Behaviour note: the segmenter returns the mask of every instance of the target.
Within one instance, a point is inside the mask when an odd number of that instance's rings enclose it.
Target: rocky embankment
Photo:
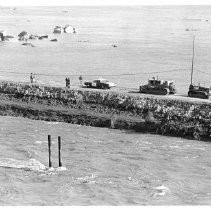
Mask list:
[[[188,138],[202,140],[211,140],[211,104],[206,104],[168,99],[163,99],[147,97],[135,96],[124,93],[111,92],[107,91],[93,91],[85,89],[69,89],[53,87],[41,87],[37,85],[20,84],[9,82],[2,82],[0,85],[0,115],[5,115],[26,117],[31,119],[64,122],[92,126],[134,130],[138,132],[144,132]]]

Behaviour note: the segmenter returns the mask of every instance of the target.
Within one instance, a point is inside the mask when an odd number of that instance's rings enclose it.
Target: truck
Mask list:
[[[191,82],[189,86],[188,95],[190,97],[205,99],[209,99],[210,95],[210,88],[201,86],[199,84],[198,86],[193,84],[193,80],[194,66],[194,61],[195,47],[194,49],[195,43],[195,35],[193,38],[193,45],[192,58],[191,75]]]
[[[165,81],[157,79],[156,80],[153,76],[153,79],[149,79],[147,84],[139,87],[140,94],[141,93],[151,94],[160,95],[175,94],[176,93],[176,89],[173,81]]]
[[[203,87],[199,85],[198,86],[196,85],[191,84],[189,87],[188,95],[189,97],[200,98],[205,99],[209,99],[210,95],[210,88],[206,87]]]
[[[84,87],[88,88],[103,89],[109,89],[116,86],[116,84],[108,81],[107,79],[99,78],[91,82],[84,82]]]

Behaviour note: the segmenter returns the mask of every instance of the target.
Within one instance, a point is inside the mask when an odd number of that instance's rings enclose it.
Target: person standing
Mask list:
[[[33,83],[35,82],[35,74],[31,73],[30,76],[30,82]]]
[[[79,77],[80,84],[82,87],[83,83],[83,79],[81,75]]]
[[[32,72],[30,75],[30,82],[33,83],[34,81],[34,77]]]
[[[67,78],[65,79],[66,83],[66,88],[70,88],[70,78]]]

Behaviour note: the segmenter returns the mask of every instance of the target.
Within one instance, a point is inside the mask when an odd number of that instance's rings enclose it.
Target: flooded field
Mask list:
[[[158,76],[162,79],[174,80],[179,94],[187,94],[187,90],[190,82],[190,74],[192,54],[192,45],[193,35],[196,35],[195,46],[194,82],[198,84],[210,86],[210,79],[209,70],[211,66],[210,60],[211,46],[211,6],[163,6],[149,7],[143,6],[134,7],[32,7],[0,8],[0,20],[1,30],[6,30],[8,34],[16,37],[9,42],[0,42],[1,79],[21,81],[29,81],[29,72],[45,74],[48,76],[39,75],[37,78],[38,82],[53,85],[60,85],[64,86],[65,75],[70,75],[71,85],[79,85],[78,75],[82,75],[84,80],[91,80],[99,76],[106,75],[126,74],[130,73],[139,75],[109,76],[104,76],[108,79],[116,83],[119,87],[138,88],[140,84],[145,84],[149,77]],[[49,39],[41,40],[35,40],[29,41],[36,47],[23,46],[21,42],[17,41],[17,34],[24,30],[30,34],[43,35],[49,35]],[[76,28],[78,34],[65,34],[57,35],[53,34],[53,28],[57,25],[65,26],[66,24],[70,24]],[[52,38],[57,38],[59,42],[49,42]],[[165,72],[163,73],[152,73],[154,72]],[[60,76],[50,76],[52,75],[62,75]],[[10,72],[21,73],[15,74]],[[118,47],[111,47],[115,45]]]
[[[0,157],[0,205],[197,205],[211,205],[211,166],[210,162],[211,158],[211,147],[210,143],[155,135],[141,134],[117,130],[81,126],[62,123],[58,123],[39,121],[34,121],[22,118],[4,117],[0,117],[1,130],[0,135],[1,152]],[[52,135],[52,159],[54,170],[48,170],[48,158],[47,137],[48,133]],[[58,160],[57,137],[60,135],[62,139],[62,159],[64,171],[58,171]]]

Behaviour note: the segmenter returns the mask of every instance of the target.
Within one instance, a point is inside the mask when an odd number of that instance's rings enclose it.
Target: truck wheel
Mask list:
[[[205,99],[209,99],[209,95],[206,95],[205,93],[204,97]]]
[[[164,95],[167,95],[169,93],[168,89],[164,89],[163,92]]]
[[[141,87],[140,86],[139,91],[142,92],[143,88]]]
[[[192,97],[192,94],[189,90],[188,95],[190,97]]]

